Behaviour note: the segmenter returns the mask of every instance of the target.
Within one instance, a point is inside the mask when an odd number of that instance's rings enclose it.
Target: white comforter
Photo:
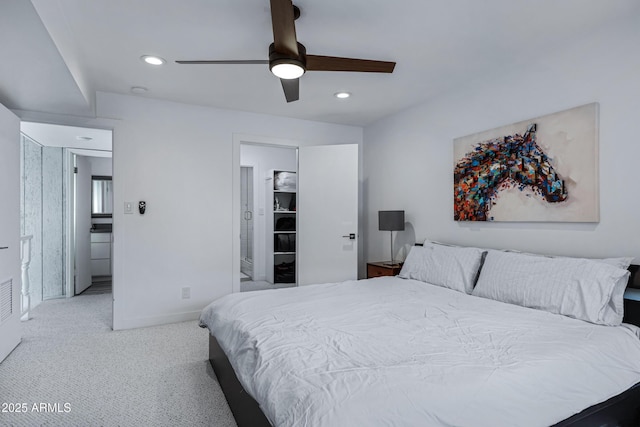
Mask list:
[[[612,327],[595,325],[566,317],[481,298],[411,280],[385,277],[375,279],[228,295],[210,304],[201,314],[201,325],[209,328],[227,355],[245,389],[255,398],[274,426],[470,426],[474,427],[549,426],[624,391],[640,381],[640,341],[633,326]]]

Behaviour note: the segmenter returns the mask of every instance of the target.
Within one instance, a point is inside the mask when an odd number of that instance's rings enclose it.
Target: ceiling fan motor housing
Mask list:
[[[298,56],[289,55],[285,53],[276,52],[275,48],[274,43],[271,43],[269,47],[269,66],[270,70],[275,66],[279,64],[293,64],[297,65],[306,71],[306,48],[301,44],[297,42],[298,52]]]

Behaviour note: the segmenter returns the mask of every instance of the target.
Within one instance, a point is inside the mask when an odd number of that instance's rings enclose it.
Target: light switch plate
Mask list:
[[[133,212],[133,202],[124,202],[124,213],[127,214],[132,214]]]

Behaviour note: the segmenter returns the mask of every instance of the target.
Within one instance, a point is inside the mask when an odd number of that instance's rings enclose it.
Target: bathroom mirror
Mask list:
[[[97,218],[112,217],[113,209],[113,204],[112,177],[108,176],[92,176],[92,217]]]

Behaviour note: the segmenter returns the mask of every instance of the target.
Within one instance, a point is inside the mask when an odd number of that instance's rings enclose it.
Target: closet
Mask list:
[[[272,184],[269,199],[272,203],[270,214],[267,220],[269,237],[273,240],[273,251],[270,257],[271,261],[267,260],[269,268],[268,277],[272,277],[272,283],[296,283],[296,264],[297,208],[297,173],[293,171],[285,171],[273,170],[270,174]],[[271,246],[269,241],[266,245]]]

